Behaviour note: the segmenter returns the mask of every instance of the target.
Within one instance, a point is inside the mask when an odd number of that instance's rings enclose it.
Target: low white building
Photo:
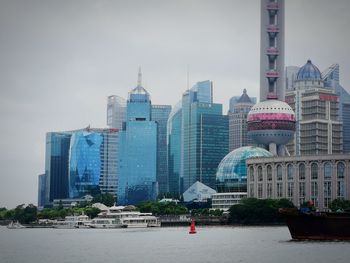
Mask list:
[[[228,192],[224,193],[217,193],[212,195],[212,209],[218,209],[222,210],[227,211],[231,206],[239,204],[242,199],[247,197],[247,192]]]

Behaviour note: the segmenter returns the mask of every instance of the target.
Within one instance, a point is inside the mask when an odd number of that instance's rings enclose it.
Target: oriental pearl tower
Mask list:
[[[282,156],[288,153],[285,146],[294,136],[295,128],[295,114],[291,107],[284,101],[285,97],[284,78],[284,0],[261,0],[261,34],[260,67],[260,102],[253,106],[248,115],[248,135],[258,144],[269,150],[273,154]]]

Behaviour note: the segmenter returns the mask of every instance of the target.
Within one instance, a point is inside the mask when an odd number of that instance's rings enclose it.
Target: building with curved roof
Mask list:
[[[251,109],[248,115],[248,136],[251,136],[254,142],[264,145],[275,155],[279,154],[283,155],[284,145],[288,143],[293,137],[295,129],[295,114],[291,107],[286,102],[270,99],[256,104]]]
[[[250,98],[247,93],[247,89],[244,89],[242,94],[236,101],[233,107],[229,110],[228,114],[229,118],[229,150],[231,151],[240,147],[251,145],[253,145],[253,141],[247,134],[247,117],[250,110],[255,103],[255,101]]]
[[[322,78],[320,70],[312,63],[310,59],[309,59],[305,65],[299,69],[298,73],[297,74],[296,80],[318,80],[322,80]]]
[[[296,120],[296,131],[292,141],[286,146],[291,155],[302,155],[325,154],[341,153],[343,149],[343,137],[342,124],[339,117],[339,97],[334,90],[325,87],[325,83],[319,70],[309,59],[306,64],[299,70],[295,81],[293,90],[289,90],[286,94],[286,101],[295,112]]]
[[[232,151],[223,158],[218,167],[216,175],[216,185],[218,192],[245,192],[246,190],[247,171],[246,164],[247,159],[257,157],[268,157],[273,156],[270,152],[262,148],[251,146],[245,146]]]

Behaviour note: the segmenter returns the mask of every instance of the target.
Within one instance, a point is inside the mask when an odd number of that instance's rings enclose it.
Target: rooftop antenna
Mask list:
[[[137,86],[140,87],[142,86],[141,82],[142,84],[142,79],[141,66],[139,66],[138,77],[138,79]]]
[[[189,66],[187,63],[187,90],[189,90]]]

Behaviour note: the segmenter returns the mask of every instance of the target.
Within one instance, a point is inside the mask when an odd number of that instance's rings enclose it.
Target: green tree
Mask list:
[[[333,212],[340,211],[350,211],[350,200],[338,199],[334,199],[336,200],[333,200],[329,206],[329,207]]]
[[[230,212],[229,221],[230,223],[241,224],[266,224],[277,223],[281,222],[281,218],[279,217],[278,210],[280,208],[290,208],[295,206],[287,199],[271,200],[273,199],[265,199],[247,198],[242,200],[240,204],[232,206],[229,211]]]

